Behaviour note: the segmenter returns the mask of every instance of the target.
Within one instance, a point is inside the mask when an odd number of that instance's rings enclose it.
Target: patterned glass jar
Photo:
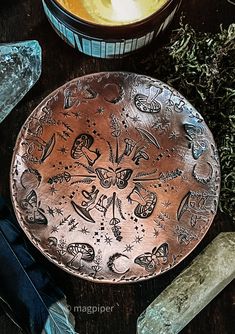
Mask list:
[[[88,55],[99,58],[120,58],[129,54],[151,43],[160,33],[164,31],[173,18],[181,3],[181,0],[167,0],[165,4],[158,10],[156,12],[142,20],[131,23],[119,25],[106,25],[85,21],[67,10],[55,0],[42,0],[45,12],[51,25],[60,36],[64,40],[71,46]]]

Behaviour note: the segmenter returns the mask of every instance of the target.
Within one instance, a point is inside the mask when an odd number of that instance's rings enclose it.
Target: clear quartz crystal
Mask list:
[[[137,323],[137,334],[177,334],[223,289],[235,278],[235,232],[222,233],[212,241],[210,245],[193,261],[189,267],[185,270],[157,297],[140,316]]]
[[[37,41],[31,40],[33,41],[27,41],[9,44],[0,44],[0,123],[7,116],[16,105],[20,101],[36,82],[39,78],[41,73],[41,47]]]

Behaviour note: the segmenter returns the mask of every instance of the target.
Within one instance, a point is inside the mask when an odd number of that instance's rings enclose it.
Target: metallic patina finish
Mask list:
[[[186,99],[171,87],[155,79],[131,73],[107,72],[87,76],[75,79],[53,92],[35,109],[25,123],[18,137],[12,162],[11,175],[12,197],[17,218],[28,237],[45,256],[65,270],[80,277],[97,282],[122,283],[138,281],[154,277],[172,268],[190,253],[202,239],[211,224],[216,212],[220,185],[220,168],[217,151],[212,135],[201,116]]]

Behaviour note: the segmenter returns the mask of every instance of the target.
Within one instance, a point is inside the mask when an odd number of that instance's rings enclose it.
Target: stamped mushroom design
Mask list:
[[[93,247],[86,243],[70,243],[67,248],[67,252],[73,256],[73,257],[67,264],[67,266],[75,269],[79,269],[82,268],[82,261],[88,262],[92,262],[94,260],[95,254]]]
[[[151,85],[149,91],[148,96],[143,94],[137,94],[135,97],[135,104],[138,110],[148,113],[157,113],[161,111],[161,104],[155,99],[162,93],[162,89],[155,85]]]
[[[218,154],[213,137],[202,117],[180,93],[162,82],[146,76],[128,73],[106,72],[75,79],[53,92],[37,107],[23,126],[17,140],[13,157],[10,177],[12,198],[17,219],[28,237],[39,250],[52,262],[65,271],[76,276],[93,282],[112,283],[125,283],[147,280],[171,269],[184,259],[197,245],[211,225],[217,209],[220,186],[220,167]]]
[[[93,151],[90,149],[94,142],[94,138],[90,135],[85,133],[81,133],[75,140],[71,151],[71,155],[73,159],[77,159],[78,160],[81,158],[85,158],[91,167],[100,156],[100,152],[96,149],[97,150]]]

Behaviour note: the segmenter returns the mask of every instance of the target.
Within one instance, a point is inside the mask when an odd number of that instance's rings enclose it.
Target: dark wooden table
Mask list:
[[[143,58],[146,51],[142,51],[139,55],[135,55],[119,60],[104,60],[94,59],[78,53],[66,44],[56,35],[47,21],[42,9],[41,0],[0,0],[0,42],[10,42],[31,39],[39,40],[43,50],[43,69],[41,78],[35,86],[18,105],[0,126],[0,155],[1,159],[0,190],[3,195],[9,198],[9,173],[12,154],[17,134],[25,120],[37,104],[53,90],[67,81],[85,74],[101,71],[114,70],[135,71],[135,63],[142,54]],[[91,283],[68,275],[52,265],[48,264],[49,268],[65,291],[76,318],[76,329],[81,334],[134,334],[136,330],[136,321],[138,316],[149,304],[191,261],[216,235],[223,231],[230,231],[234,230],[231,219],[222,213],[218,213],[209,231],[203,241],[189,257],[174,269],[158,278],[141,283],[129,285],[114,286]],[[222,292],[183,330],[182,334],[231,334],[235,332],[235,285],[232,283]],[[219,26],[222,22],[225,27],[234,21],[235,15],[235,8],[225,0],[185,0],[182,5],[187,21],[197,30],[215,32],[219,30]],[[113,306],[112,312],[90,314],[77,311],[83,306]],[[0,317],[0,333],[5,334],[18,333],[17,329],[5,321],[7,319]],[[179,13],[170,28],[177,27]],[[148,49],[148,53],[159,45],[157,41]],[[142,74],[152,74],[145,72],[143,67]]]

